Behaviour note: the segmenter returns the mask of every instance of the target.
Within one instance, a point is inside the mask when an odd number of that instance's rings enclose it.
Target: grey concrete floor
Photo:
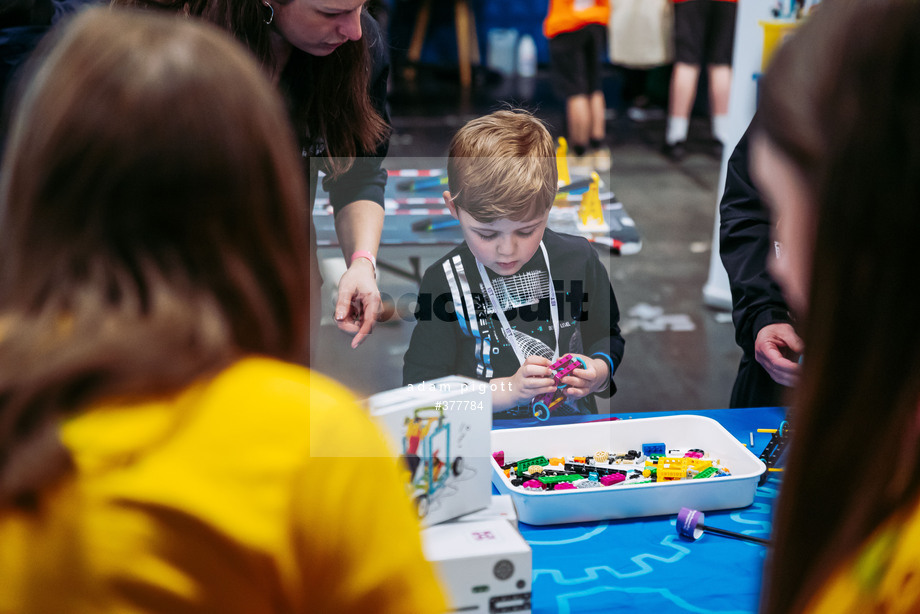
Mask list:
[[[658,151],[665,124],[662,118],[637,123],[631,120],[622,112],[610,111],[607,124],[613,159],[610,185],[636,223],[644,244],[638,254],[618,257],[603,253],[619,304],[627,352],[615,378],[619,391],[609,403],[600,403],[601,411],[635,412],[726,407],[740,356],[728,312],[704,305],[702,290],[708,278],[720,161],[711,151],[706,117],[693,118],[688,156],[681,162],[672,162]],[[529,108],[549,123],[555,134],[563,124],[562,112],[543,75],[523,89],[516,83],[477,84],[472,92],[461,93],[451,78],[421,74],[415,84],[396,84],[390,101],[394,131],[387,165],[398,168],[403,157],[443,156],[452,133],[469,118],[495,110],[503,100]],[[370,338],[355,351],[350,348],[349,339],[330,322],[331,299],[324,299],[326,315],[318,338],[317,369],[331,374],[363,395],[400,386],[403,356],[414,324],[401,320],[377,326]],[[450,248],[443,247],[382,249],[380,257],[403,263],[410,253],[420,257],[423,269]],[[380,289],[395,297],[418,290],[412,282],[383,271],[379,280]],[[328,257],[326,279],[335,281],[344,266],[336,249],[322,252]],[[325,298],[335,291],[331,284],[324,291]],[[604,89],[615,89],[607,78]],[[607,95],[610,109],[615,93]]]

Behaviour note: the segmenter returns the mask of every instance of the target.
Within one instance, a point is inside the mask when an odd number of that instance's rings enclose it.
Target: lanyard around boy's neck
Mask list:
[[[520,364],[523,365],[526,358],[515,336],[508,320],[496,295],[493,285],[483,264],[476,258],[477,267],[493,310],[501,324],[504,336],[512,348]],[[548,279],[548,295],[550,306],[550,314],[555,341],[555,346],[552,361],[555,362],[559,356],[559,319],[556,295],[547,250],[541,240],[540,247],[544,257]]]

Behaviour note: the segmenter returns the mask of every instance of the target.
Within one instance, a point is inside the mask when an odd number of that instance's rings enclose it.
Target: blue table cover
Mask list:
[[[519,522],[519,528],[533,550],[533,579],[532,612],[587,614],[601,612],[743,614],[757,612],[766,546],[709,533],[694,541],[685,541],[676,532],[676,515],[633,519],[546,526],[534,526]],[[770,440],[771,434],[757,433],[757,429],[776,429],[785,418],[785,408],[757,408],[627,414],[612,414],[623,419],[685,414],[714,418],[758,456]],[[753,504],[743,509],[705,512],[705,525],[766,538],[770,536],[773,504],[779,485],[778,473],[771,473],[766,483],[757,488]],[[493,428],[515,428],[534,425],[530,420],[495,421]],[[565,423],[551,418],[543,426]],[[568,423],[579,417],[567,417]]]

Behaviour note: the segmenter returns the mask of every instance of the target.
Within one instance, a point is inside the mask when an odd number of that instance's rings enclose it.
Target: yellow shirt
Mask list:
[[[920,611],[920,501],[904,516],[893,519],[878,529],[854,557],[838,568],[824,586],[812,599],[806,611],[810,614],[862,614],[870,612],[883,612],[887,614],[914,614]]]
[[[422,555],[418,524],[399,478],[397,464],[382,436],[343,388],[303,368],[261,357],[238,361],[211,380],[192,386],[176,397],[127,406],[98,406],[81,413],[62,427],[62,439],[75,458],[76,472],[46,496],[39,515],[0,509],[0,614],[113,612],[216,613],[322,612],[327,613],[373,612],[416,613],[445,611],[444,598],[433,571]]]

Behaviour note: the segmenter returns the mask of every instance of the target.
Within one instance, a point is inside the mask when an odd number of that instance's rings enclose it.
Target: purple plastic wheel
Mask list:
[[[676,524],[677,531],[680,536],[686,539],[695,541],[701,537],[704,531],[697,525],[702,525],[705,517],[701,511],[685,507],[682,507],[678,514]]]

